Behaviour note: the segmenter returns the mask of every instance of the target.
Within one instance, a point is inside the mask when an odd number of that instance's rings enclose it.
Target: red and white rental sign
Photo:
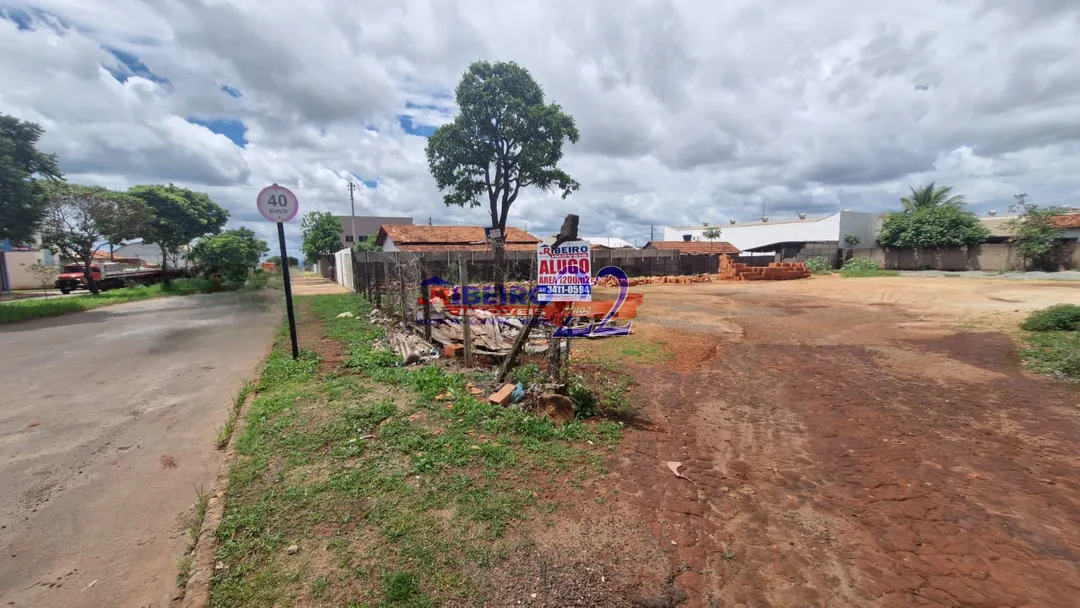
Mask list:
[[[555,249],[544,243],[537,244],[538,265],[537,299],[542,302],[577,301],[591,301],[592,276],[590,243],[586,241],[569,241],[561,244]]]

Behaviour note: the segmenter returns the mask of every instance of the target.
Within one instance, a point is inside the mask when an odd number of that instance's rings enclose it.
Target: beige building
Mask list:
[[[60,258],[47,249],[40,248],[36,236],[34,244],[22,247],[15,247],[4,241],[0,241],[0,292],[15,290],[40,288],[42,283],[29,272],[29,267],[35,264],[39,264],[58,267],[61,263]]]

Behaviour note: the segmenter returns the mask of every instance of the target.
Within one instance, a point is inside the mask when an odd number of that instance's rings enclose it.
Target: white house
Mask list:
[[[704,240],[703,232],[710,227],[718,227],[722,230],[719,240],[728,242],[743,251],[780,243],[836,243],[838,247],[846,247],[845,236],[852,235],[858,239],[858,248],[874,247],[883,219],[883,214],[842,211],[823,217],[772,221],[768,219],[762,221],[743,223],[733,221],[724,224],[664,227],[664,241],[685,241],[688,234],[691,241]]]
[[[36,234],[31,244],[20,246],[14,246],[6,240],[0,241],[0,292],[21,289],[35,289],[41,286],[40,281],[29,272],[29,267],[38,264],[48,266],[57,266],[61,264],[60,258],[48,249],[40,247],[40,239]]]
[[[579,240],[588,241],[593,247],[613,249],[628,248],[636,248],[633,244],[621,238],[604,236],[580,236]]]

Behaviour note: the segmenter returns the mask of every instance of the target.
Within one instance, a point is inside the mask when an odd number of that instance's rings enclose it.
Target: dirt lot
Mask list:
[[[654,363],[625,363],[637,382],[631,398],[644,409],[645,423],[627,433],[609,476],[588,490],[599,496],[614,496],[607,513],[626,508],[635,515],[609,535],[644,524],[652,540],[608,554],[597,569],[610,573],[604,583],[626,598],[634,587],[672,578],[691,606],[1075,606],[1080,590],[1080,491],[1076,481],[1080,455],[1080,389],[1022,372],[1010,333],[1025,312],[1055,303],[1080,301],[1080,285],[942,278],[814,279],[804,281],[648,286],[637,324],[639,339],[660,340],[667,353]],[[658,546],[668,558],[651,566],[633,555],[653,553]],[[585,344],[577,353],[590,356],[609,348],[610,341]],[[689,481],[675,477],[664,463],[679,460]],[[600,517],[601,510],[590,507],[580,518]]]

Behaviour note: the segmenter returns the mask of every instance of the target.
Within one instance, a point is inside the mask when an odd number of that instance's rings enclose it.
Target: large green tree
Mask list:
[[[60,253],[62,257],[82,263],[88,287],[92,293],[98,293],[98,288],[91,271],[94,254],[103,244],[120,242],[138,236],[153,216],[153,210],[142,201],[129,195],[97,186],[87,186],[60,182],[47,185],[45,189],[47,204],[46,214],[41,227],[42,245]]]
[[[302,236],[301,252],[308,263],[316,264],[323,259],[328,259],[333,265],[335,252],[341,249],[341,224],[330,212],[312,211],[304,215],[301,222]]]
[[[1016,202],[1010,209],[1021,213],[1018,217],[1007,222],[1007,226],[1015,232],[1014,243],[1018,257],[1029,267],[1052,269],[1055,250],[1055,245],[1064,232],[1053,225],[1053,217],[1067,212],[1067,209],[1060,207],[1041,207],[1036,204],[1028,202],[1026,193],[1014,195]]]
[[[169,260],[178,256],[181,249],[200,237],[220,232],[229,217],[228,211],[210,199],[208,194],[170,185],[142,185],[129,188],[128,194],[141,200],[153,210],[154,216],[145,226],[140,235],[145,242],[157,245],[162,252],[162,271],[167,270]],[[168,274],[164,279],[168,284]]]
[[[564,198],[581,186],[557,165],[563,155],[563,141],[578,142],[579,134],[573,119],[556,104],[545,104],[542,88],[526,69],[513,62],[479,62],[471,64],[455,90],[459,113],[453,121],[438,128],[429,140],[426,150],[429,167],[446,205],[477,207],[487,203],[492,228],[499,230],[502,236],[495,239],[496,271],[500,274],[508,212],[523,188],[532,186],[547,191],[557,191]]]
[[[0,240],[6,239],[18,244],[30,242],[41,224],[47,209],[47,200],[44,187],[45,183],[62,179],[62,174],[58,168],[55,155],[40,153],[35,146],[44,132],[38,124],[23,121],[11,116],[0,114]]]
[[[257,237],[251,229],[242,227],[201,238],[191,249],[189,258],[196,265],[199,275],[210,280],[218,289],[225,283],[243,281],[256,266],[263,255],[269,251],[267,243]]]
[[[910,248],[974,247],[984,242],[991,233],[973,214],[965,210],[963,195],[952,195],[950,187],[937,187],[932,183],[918,189],[912,188],[912,195],[901,199],[904,211],[887,214],[878,237],[878,243],[883,247]]]

